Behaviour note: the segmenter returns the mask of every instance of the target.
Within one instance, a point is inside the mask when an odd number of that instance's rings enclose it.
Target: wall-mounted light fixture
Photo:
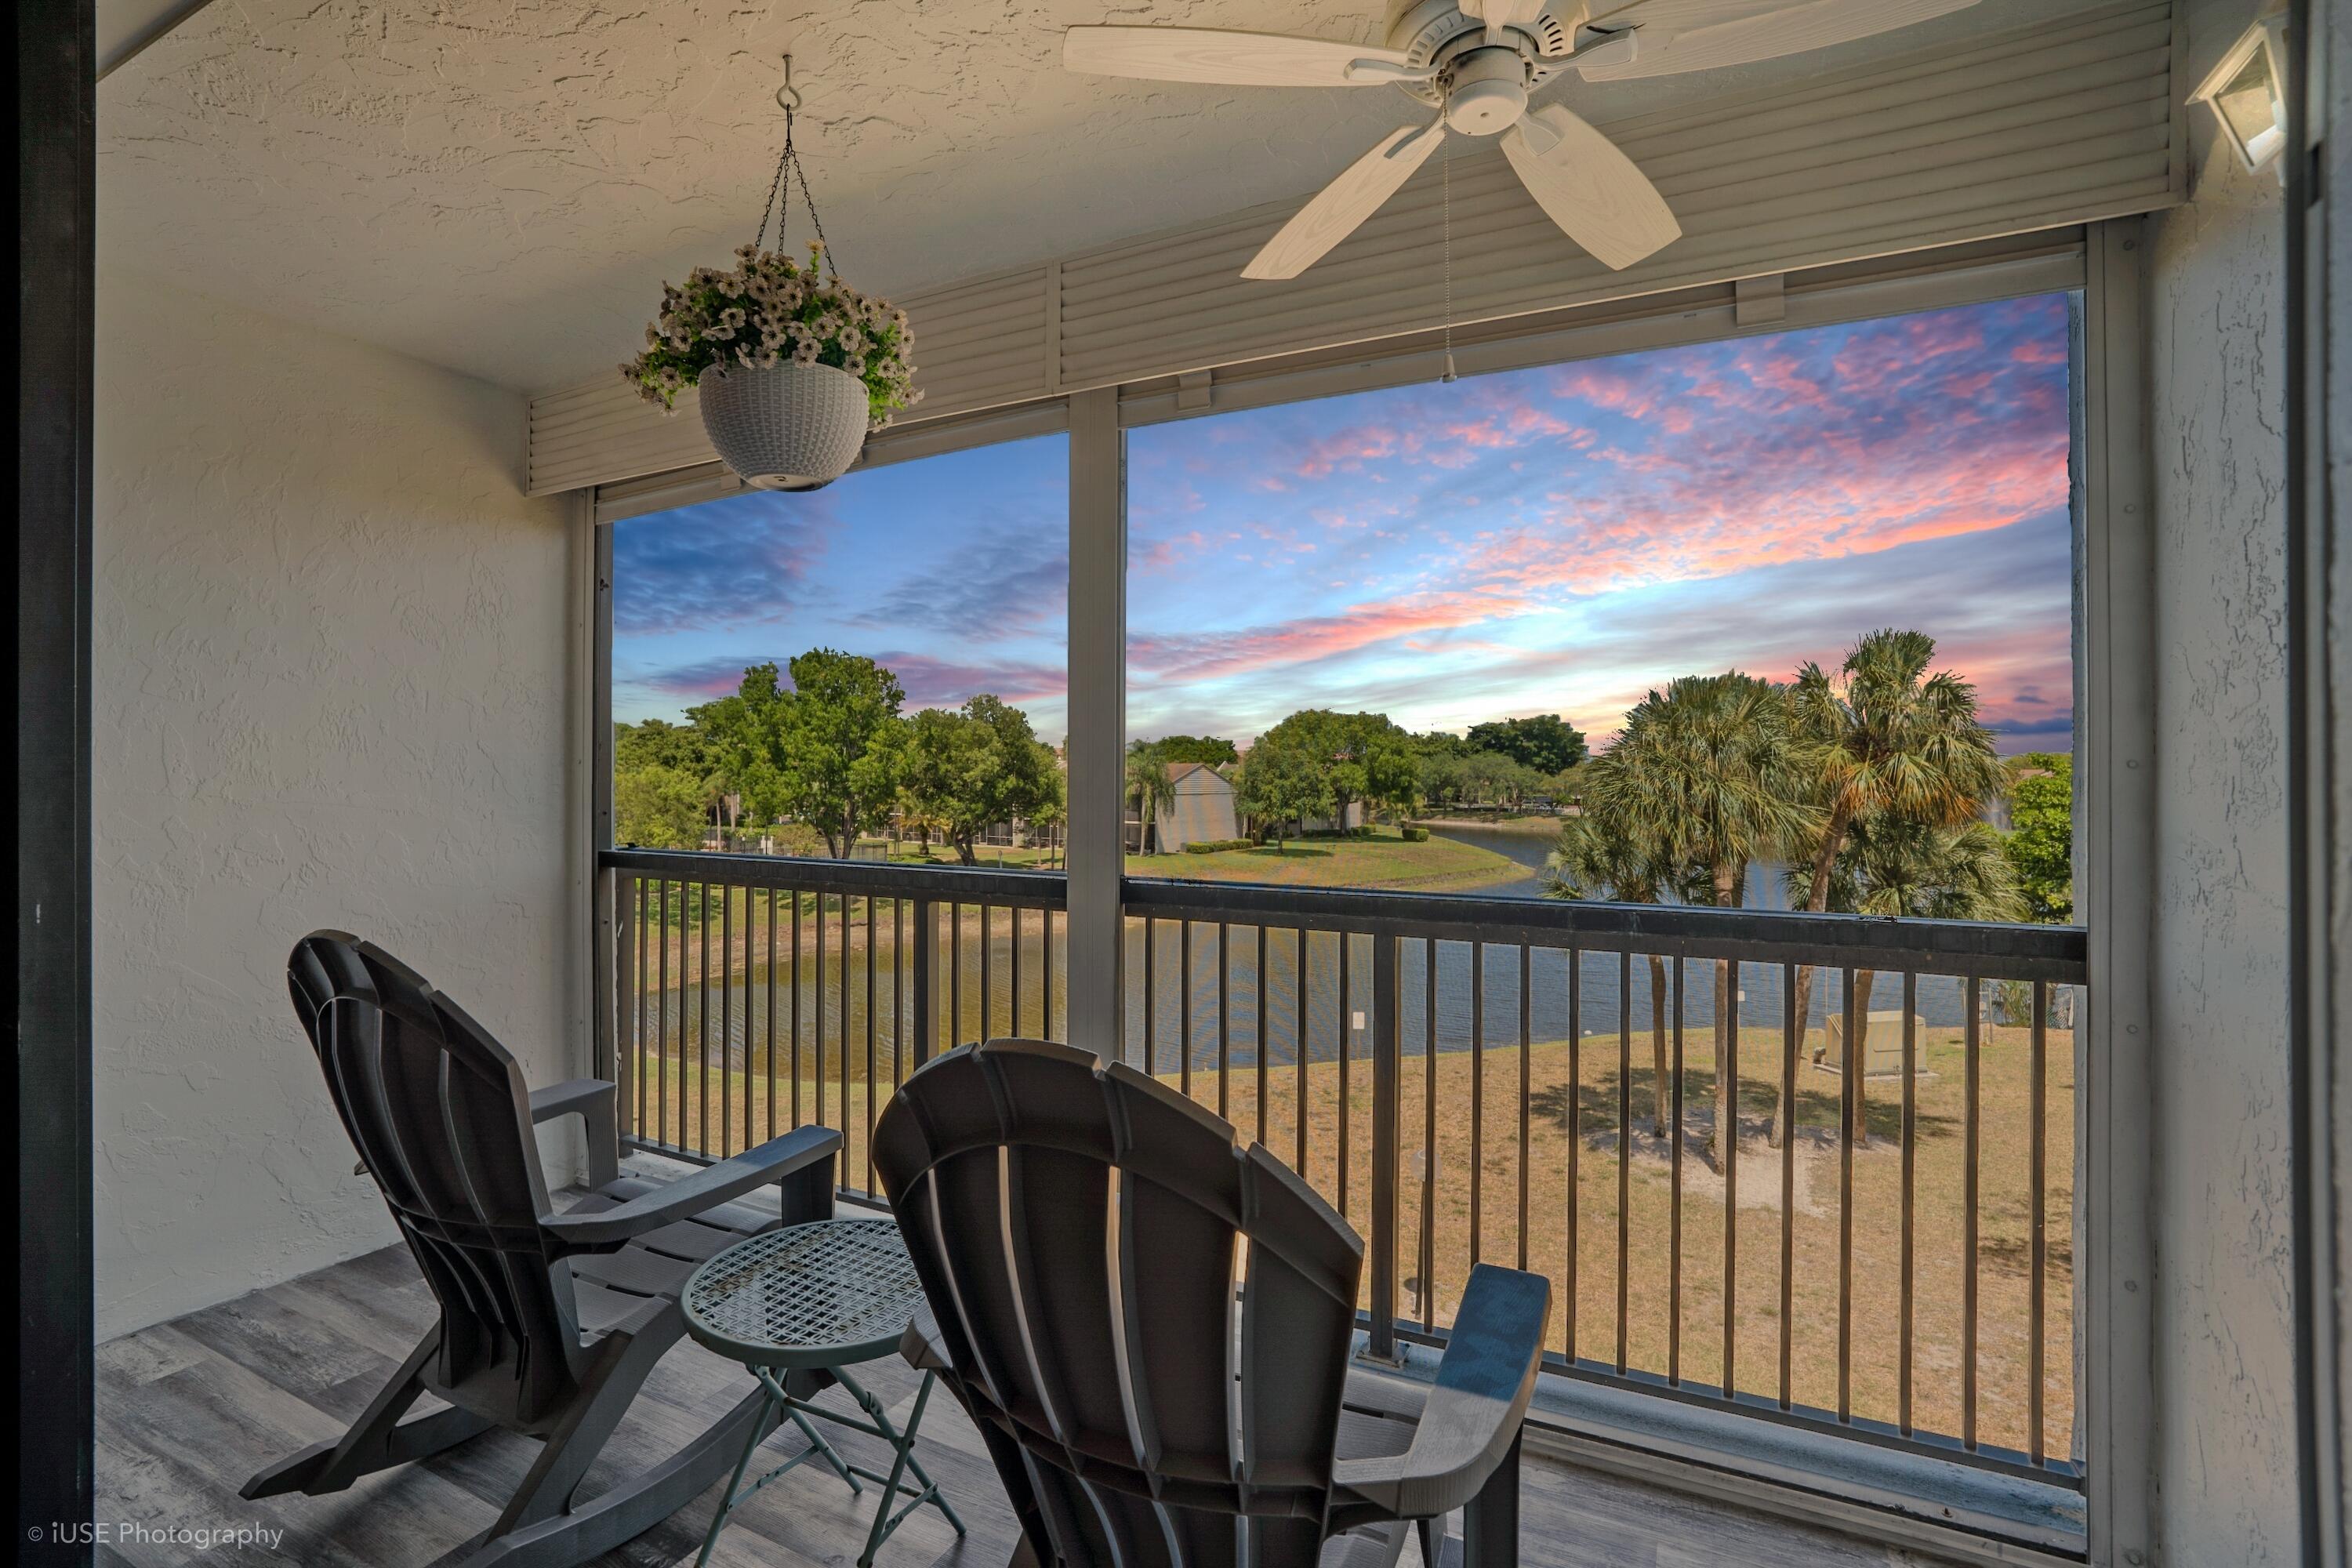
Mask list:
[[[2268,16],[2252,24],[2189,98],[2191,103],[2204,102],[2211,108],[2249,172],[2257,171],[2278,157],[2286,141],[2284,16]],[[2284,163],[2279,164],[2279,177],[2284,181]]]

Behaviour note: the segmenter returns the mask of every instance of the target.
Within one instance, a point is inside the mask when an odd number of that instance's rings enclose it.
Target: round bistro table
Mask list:
[[[683,1302],[688,1334],[707,1349],[745,1365],[764,1389],[768,1408],[753,1428],[707,1533],[697,1567],[706,1564],[732,1509],[810,1458],[821,1458],[862,1496],[861,1477],[884,1488],[858,1565],[869,1568],[879,1547],[904,1520],[927,1502],[937,1506],[960,1536],[966,1528],[913,1453],[915,1439],[935,1378],[926,1371],[902,1431],[892,1426],[880,1401],[850,1376],[849,1366],[894,1355],[923,1294],[894,1220],[861,1217],[804,1224],[752,1237],[710,1258],[688,1278]],[[811,1423],[810,1417],[882,1437],[897,1456],[888,1476],[849,1463]],[[746,1487],[742,1478],[776,1418],[790,1418],[808,1438],[811,1446]],[[794,1372],[823,1372],[844,1387],[870,1418],[865,1422],[830,1410],[787,1391]],[[901,1495],[911,1500],[893,1513],[892,1504]]]

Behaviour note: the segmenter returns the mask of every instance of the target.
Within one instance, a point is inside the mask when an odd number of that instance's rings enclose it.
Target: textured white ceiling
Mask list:
[[[661,283],[751,237],[782,132],[773,96],[787,47],[807,101],[802,125],[814,187],[845,276],[892,294],[1312,191],[1375,138],[1421,112],[1395,90],[1253,89],[1144,84],[1072,76],[1058,68],[1059,29],[1077,21],[1186,23],[1376,39],[1379,0],[858,0],[817,5],[715,0],[220,0],[121,68],[100,89],[100,231],[106,261],[530,392],[595,375],[635,347]],[[1568,79],[1561,99],[1599,121],[1993,30],[2092,0],[1987,0],[1974,10],[1822,55],[1699,76],[1600,87]]]

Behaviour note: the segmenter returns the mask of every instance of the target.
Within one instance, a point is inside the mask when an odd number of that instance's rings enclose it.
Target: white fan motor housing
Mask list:
[[[1444,112],[1449,128],[1465,134],[1478,136],[1497,134],[1519,120],[1528,104],[1527,70],[1517,50],[1504,46],[1474,49],[1453,62],[1451,91],[1447,95]]]

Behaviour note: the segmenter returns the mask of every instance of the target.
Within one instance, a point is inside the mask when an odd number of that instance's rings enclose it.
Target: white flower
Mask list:
[[[853,353],[845,356],[842,368],[853,376],[863,376],[866,370],[866,360]]]
[[[810,364],[816,362],[818,354],[818,346],[814,340],[803,337],[794,345],[791,356],[796,363]]]

